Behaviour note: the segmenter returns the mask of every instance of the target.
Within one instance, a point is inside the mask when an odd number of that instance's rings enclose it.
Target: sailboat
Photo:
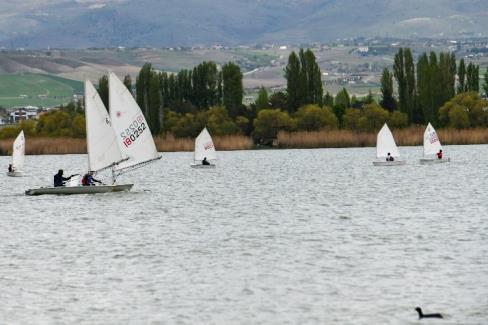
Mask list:
[[[86,186],[47,187],[38,189],[30,189],[26,191],[26,195],[56,194],[85,194],[129,191],[134,184],[116,184],[116,178],[126,172],[145,165],[160,158],[150,131],[142,112],[127,88],[114,74],[109,73],[109,99],[111,110],[109,115],[95,88],[90,81],[85,81],[85,103],[88,161],[88,170],[95,172],[111,169],[112,173],[112,185]]]
[[[206,127],[200,132],[200,133],[195,140],[194,155],[194,161],[191,165],[192,168],[216,168],[215,162],[217,158],[215,148],[211,137]],[[205,158],[210,164],[206,165],[202,164],[202,162]]]
[[[376,149],[377,153],[376,155],[378,159],[383,159],[383,161],[374,161],[372,165],[379,166],[395,166],[407,164],[405,160],[398,160],[400,154],[395,142],[392,134],[386,123],[379,132],[377,136],[377,142]],[[393,161],[385,161],[388,153],[396,159]]]
[[[23,176],[23,169],[25,158],[25,139],[23,129],[18,135],[13,144],[12,165],[12,171],[8,171],[6,176],[17,177]]]
[[[424,132],[423,143],[423,158],[419,159],[421,164],[429,164],[450,162],[450,158],[445,158],[439,159],[435,156],[441,149],[442,151],[442,146],[435,130],[430,123],[429,123]]]

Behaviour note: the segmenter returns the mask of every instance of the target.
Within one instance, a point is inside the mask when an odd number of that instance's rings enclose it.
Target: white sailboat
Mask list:
[[[25,158],[25,138],[23,129],[18,135],[13,144],[12,163],[11,162],[12,170],[7,172],[7,176],[16,177],[23,176],[23,169]]]
[[[87,137],[88,170],[98,172],[111,168],[112,172],[112,185],[50,187],[26,190],[26,195],[57,194],[84,194],[129,191],[134,184],[115,184],[117,176],[124,172],[144,165],[161,157],[158,154],[150,131],[140,109],[131,95],[123,84],[112,72],[109,76],[109,95],[112,119],[107,112],[95,88],[89,81],[85,81],[85,102]]]
[[[395,142],[392,134],[386,123],[379,132],[377,136],[377,142],[376,149],[377,153],[376,155],[378,159],[383,159],[382,161],[378,160],[373,162],[373,165],[378,166],[395,166],[407,164],[405,160],[399,160],[400,154]],[[389,153],[395,160],[393,161],[385,161]]]
[[[192,168],[216,168],[215,162],[217,158],[215,148],[211,137],[206,127],[200,132],[200,133],[195,140],[194,157],[194,161],[191,165]],[[205,158],[210,164],[203,164],[202,162]]]
[[[424,132],[423,143],[423,158],[419,159],[421,164],[429,164],[450,162],[450,158],[446,158],[438,159],[436,155],[442,148],[439,138],[435,130],[430,123],[429,123]]]

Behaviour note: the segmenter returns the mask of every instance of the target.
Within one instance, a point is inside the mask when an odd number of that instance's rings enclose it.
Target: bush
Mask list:
[[[316,105],[308,105],[300,108],[295,114],[296,123],[299,130],[310,131],[316,131],[324,129],[336,129],[338,126],[338,120],[332,111],[328,108],[321,108]]]
[[[343,117],[343,123],[345,128],[355,131],[359,131],[360,129],[359,125],[359,121],[362,116],[363,115],[361,110],[354,108],[347,108]]]
[[[294,123],[287,112],[284,112],[278,109],[263,109],[258,113],[257,117],[254,121],[254,131],[252,135],[254,140],[261,143],[267,143],[277,138],[278,131],[290,131],[294,128]]]
[[[228,114],[226,109],[222,107],[213,107],[206,112],[206,117],[207,125],[209,132],[213,135],[228,135],[235,134],[239,133],[239,129],[237,125],[231,120]]]
[[[390,115],[388,121],[388,125],[392,128],[403,128],[407,126],[408,124],[408,115],[397,110],[394,110]]]
[[[468,114],[466,110],[462,107],[458,105],[456,105],[450,109],[449,114],[449,126],[457,129],[469,127],[470,123]]]
[[[449,101],[444,104],[439,110],[439,121],[442,126],[449,126],[458,128],[463,127],[473,127],[488,126],[488,113],[486,109],[488,106],[488,102],[484,100],[475,92],[467,92],[459,94]],[[454,119],[461,119],[458,121]]]

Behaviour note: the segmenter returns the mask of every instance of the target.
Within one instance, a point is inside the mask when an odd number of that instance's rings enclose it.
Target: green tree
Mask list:
[[[467,91],[474,92],[479,92],[479,66],[476,65],[470,62],[467,68]]]
[[[458,83],[457,92],[458,94],[466,91],[466,68],[464,59],[461,59],[459,64],[458,73]]]
[[[359,120],[359,128],[364,131],[376,131],[380,129],[389,118],[389,112],[384,109],[377,104],[373,103],[374,104],[369,104],[364,107],[363,112],[363,116]]]
[[[300,61],[298,57],[294,51],[292,51],[288,59],[288,63],[285,69],[285,77],[287,81],[287,99],[288,103],[287,108],[289,112],[295,112],[301,104],[302,100],[301,96],[302,96],[300,87],[302,87],[302,82],[300,79],[300,74],[301,68]]]
[[[244,92],[242,79],[243,77],[239,66],[231,62],[229,62],[222,67],[223,93],[223,103],[232,119],[237,116],[242,105],[242,101]]]
[[[346,89],[344,88],[336,94],[335,100],[335,104],[333,107],[333,111],[339,120],[339,121],[342,125],[343,118],[344,112],[345,114],[345,109],[351,106],[350,98],[348,93]]]
[[[396,108],[396,102],[393,95],[393,74],[391,73],[390,72],[388,68],[384,68],[381,79],[381,88],[382,98],[380,102],[380,105],[384,108],[391,112],[395,110]]]
[[[280,92],[273,93],[269,98],[270,108],[275,109],[286,109],[287,107],[287,100],[288,102],[287,96],[286,94],[280,91]]]
[[[264,143],[264,144],[272,142],[272,140],[277,138],[278,131],[290,131],[293,129],[294,125],[293,121],[287,112],[280,111],[279,109],[266,109],[259,111],[257,117],[254,121],[254,130],[252,135],[254,140],[258,143]]]
[[[336,129],[338,126],[338,119],[330,109],[331,108],[322,108],[315,104],[310,104],[300,108],[295,114],[296,123],[299,130],[310,131],[315,131],[320,130],[325,128],[330,129]]]
[[[389,127],[394,128],[403,128],[407,126],[408,124],[408,118],[406,114],[401,112],[397,110],[389,114],[388,123]]]
[[[457,128],[472,127],[484,127],[488,126],[488,112],[484,110],[488,107],[488,102],[482,99],[477,92],[467,92],[459,94],[442,106],[439,111],[439,120],[443,126],[448,126]]]
[[[124,84],[132,95],[132,79],[130,75],[131,74],[128,74],[124,76],[123,84],[124,82]]]
[[[484,78],[484,82],[482,87],[485,95],[488,99],[488,67],[486,71],[485,70]]]
[[[323,99],[323,104],[324,106],[332,108],[334,105],[334,99],[333,95],[332,95],[327,91]]]
[[[207,117],[206,119],[209,132],[213,135],[219,136],[220,135],[226,135],[235,134],[239,133],[239,129],[237,125],[231,120],[228,114],[226,109],[222,107],[211,107],[207,112]]]
[[[256,108],[259,110],[263,109],[270,108],[269,100],[267,90],[262,86],[259,91],[258,93],[258,97],[255,104],[256,104]]]
[[[160,113],[161,107],[161,97],[159,81],[159,75],[153,71],[150,75],[149,85],[148,92],[148,104],[149,116],[148,123],[151,130],[152,134],[159,134],[161,131],[161,117]]]
[[[347,108],[343,117],[343,124],[345,128],[355,131],[359,131],[360,130],[360,126],[359,122],[361,118],[363,115],[360,109],[352,108]]]
[[[98,79],[98,88],[97,90],[100,97],[107,111],[109,111],[109,96],[108,79],[107,75],[104,75]]]

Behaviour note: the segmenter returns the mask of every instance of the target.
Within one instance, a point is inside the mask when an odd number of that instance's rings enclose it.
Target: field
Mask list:
[[[81,82],[48,75],[38,74],[25,73],[21,74],[8,74],[0,75],[0,107],[9,107],[30,105],[42,107],[50,107],[70,102],[73,98],[73,94],[82,92],[83,86]]]

